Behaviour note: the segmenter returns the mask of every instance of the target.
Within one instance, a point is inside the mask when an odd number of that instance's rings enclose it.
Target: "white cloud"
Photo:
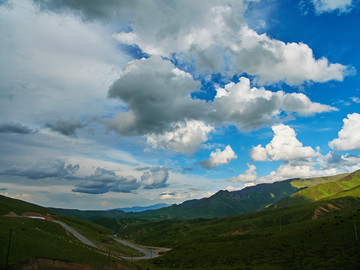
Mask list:
[[[274,92],[261,88],[251,87],[249,78],[241,77],[239,83],[230,83],[226,85],[224,89],[218,88],[217,93],[221,92],[213,102],[213,108],[209,112],[208,119],[217,119],[224,122],[229,122],[236,125],[241,130],[250,130],[258,128],[263,125],[268,124],[272,121],[283,111],[290,113],[294,112],[303,115],[336,110],[336,108],[326,105],[311,102],[308,97],[301,93],[296,93],[288,94],[281,91]]]
[[[329,142],[329,146],[334,150],[339,151],[346,151],[351,150],[360,149],[360,114],[356,113],[352,113],[354,114],[349,114],[346,116],[348,117],[343,119],[344,124],[342,128],[338,133],[338,138],[334,139],[333,141]]]
[[[167,13],[173,13],[173,17],[168,15],[166,27],[161,19],[164,15],[162,9],[152,10],[157,4],[149,5],[147,12],[154,11],[156,15],[152,14],[153,20],[149,23],[143,23],[143,19],[135,16],[132,22],[133,32],[123,32],[112,35],[119,41],[126,44],[137,45],[148,54],[169,57],[174,53],[184,61],[189,63],[194,62],[197,68],[195,72],[206,73],[227,72],[229,76],[243,72],[258,77],[261,84],[271,84],[279,81],[283,81],[290,85],[299,85],[306,81],[325,82],[332,80],[342,81],[348,71],[346,66],[339,64],[332,64],[325,58],[316,59],[311,48],[303,43],[287,43],[274,39],[269,38],[266,34],[259,35],[253,30],[249,28],[240,14],[246,10],[246,6],[240,2],[236,5],[219,1],[199,5],[187,2],[181,5],[182,10],[177,10],[179,7],[177,1],[167,8]],[[193,12],[197,12],[196,17],[190,17]],[[137,14],[138,10],[134,8],[133,13]],[[184,14],[186,9],[189,14]]]
[[[168,169],[164,167],[153,167],[155,168],[150,168],[150,170],[143,173],[141,177],[141,183],[145,189],[154,189],[163,188],[168,186],[167,181],[169,176]]]
[[[208,140],[208,135],[214,128],[200,121],[192,120],[191,121],[181,122],[171,124],[171,131],[167,131],[162,134],[151,134],[147,135],[147,143],[153,147],[151,148],[168,149],[184,154],[190,155],[195,152],[199,145]]]
[[[182,194],[178,192],[173,192],[167,191],[160,194],[160,195],[162,200],[166,200],[170,199],[181,200],[186,199],[187,196],[184,194]]]
[[[315,59],[312,49],[307,45],[303,43],[285,43],[281,41],[269,38],[266,34],[259,35],[256,32],[244,25],[236,36],[236,40],[230,42],[229,47],[232,53],[232,57],[236,66],[250,75],[255,75],[259,76],[259,83],[265,84],[269,84],[280,81],[283,81],[290,85],[296,85],[301,84],[305,81],[324,82],[331,80],[336,80],[341,81],[348,71],[346,66],[339,64],[330,64],[326,58]]]
[[[340,13],[345,13],[350,11],[353,7],[353,0],[312,0],[315,8],[315,12],[320,15],[320,14],[324,13],[328,13],[332,12],[337,11]]]
[[[272,141],[264,147],[260,145],[253,148],[250,154],[251,158],[255,161],[276,160],[288,160],[305,158],[312,157],[316,156],[317,154],[310,146],[304,147],[300,141],[296,137],[296,133],[291,127],[281,124],[272,127],[274,134]]]
[[[219,150],[221,149],[216,149],[216,151],[215,152],[211,152],[210,157],[209,159],[200,162],[199,164],[203,167],[209,170],[215,167],[226,164],[233,160],[237,158],[236,154],[235,153],[229,145],[225,147],[224,151]]]
[[[257,178],[256,167],[255,165],[247,164],[248,168],[248,170],[246,170],[244,174],[240,174],[240,175],[229,180],[232,182],[239,182],[248,183],[255,182]]]

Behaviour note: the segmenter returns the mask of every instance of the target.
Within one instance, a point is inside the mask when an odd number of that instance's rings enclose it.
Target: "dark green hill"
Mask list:
[[[326,199],[331,198],[335,198],[347,196],[359,196],[360,180],[360,170],[359,170],[340,178],[333,181],[319,184],[300,190],[288,197],[282,199],[277,202],[271,206],[271,208],[282,207],[286,207],[293,206]]]
[[[47,208],[59,214],[64,215],[79,217],[84,219],[91,220],[95,218],[104,217],[113,218],[117,218],[122,217],[125,212],[120,210],[111,210],[107,211],[103,210],[83,210],[73,209],[53,208]]]
[[[22,201],[17,199],[13,199],[5,196],[0,195],[0,216],[3,215],[7,214],[11,211],[16,213],[16,214],[20,215],[25,212],[36,212],[45,215],[48,213],[50,214],[54,214],[56,213],[44,207],[39,206],[34,204]]]

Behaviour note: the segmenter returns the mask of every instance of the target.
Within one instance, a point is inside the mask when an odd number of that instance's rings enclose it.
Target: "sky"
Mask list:
[[[172,204],[210,196],[220,190],[237,190],[253,185],[300,177],[313,177],[352,172],[360,168],[360,0],[213,0],[131,0],[127,1],[17,0],[0,0],[0,194],[46,206],[83,209],[109,209],[134,206],[145,206],[160,203]]]

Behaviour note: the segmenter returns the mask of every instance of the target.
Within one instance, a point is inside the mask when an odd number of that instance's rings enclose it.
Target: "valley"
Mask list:
[[[0,233],[1,246],[7,247],[10,229],[13,233],[8,265],[16,266],[26,262],[31,263],[38,259],[61,261],[88,267],[92,269],[286,269],[357,269],[360,265],[360,242],[358,238],[358,226],[360,226],[360,170],[351,174],[313,179],[295,179],[260,185],[233,192],[221,191],[209,198],[142,212],[126,213],[118,210],[100,211],[63,210],[50,209],[5,197],[0,197],[1,228]],[[236,212],[241,212],[241,203],[252,206],[253,211],[245,211],[241,214],[230,212],[219,217],[204,218],[203,215],[211,215],[231,206]],[[80,241],[66,226],[71,227],[90,242]],[[6,249],[2,249],[0,267],[5,268]],[[30,212],[38,218],[22,218],[18,217]],[[203,213],[196,215],[200,204],[203,208]],[[279,199],[272,203],[267,203],[273,198]],[[212,207],[211,214],[205,212]]]

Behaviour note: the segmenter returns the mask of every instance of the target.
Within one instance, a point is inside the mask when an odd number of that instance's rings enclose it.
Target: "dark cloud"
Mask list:
[[[116,192],[129,193],[139,188],[141,186],[134,177],[130,176],[125,177],[116,175],[114,171],[108,170],[101,168],[97,168],[93,174],[89,176],[81,179],[87,180],[77,185],[72,191],[75,192],[93,194],[101,194],[109,192]]]
[[[9,4],[8,0],[0,0],[0,6],[5,5],[9,5]]]
[[[74,165],[70,164],[66,166],[64,161],[58,160],[50,161],[43,163],[39,163],[32,167],[28,168],[10,167],[12,168],[4,169],[0,170],[0,175],[19,176],[26,177],[30,179],[40,179],[57,177],[60,178],[71,178],[73,174],[77,172],[79,168],[78,164]]]
[[[142,176],[141,177],[141,182],[144,187],[144,189],[154,189],[163,188],[168,186],[167,181],[169,176],[168,169],[164,167],[156,167],[152,168],[148,171],[144,172]]]
[[[7,191],[9,189],[5,188],[0,188],[0,191]]]
[[[36,131],[26,126],[19,123],[8,123],[0,125],[0,133],[14,133],[26,135],[24,134],[30,134],[36,132]]]
[[[75,119],[71,119],[67,120],[59,120],[55,122],[51,123],[47,123],[44,125],[54,131],[66,136],[71,136],[76,137],[76,129],[83,128],[87,126],[87,124],[82,124],[79,120]]]
[[[330,168],[336,168],[340,166],[344,167],[348,166],[349,167],[358,165],[360,162],[360,155],[348,155],[350,154],[340,155],[338,154],[333,152],[329,152],[325,157],[326,162],[323,166],[325,169]]]
[[[123,17],[127,17],[126,14],[126,8],[134,5],[134,3],[139,1],[127,1],[109,0],[105,1],[91,0],[81,1],[83,0],[58,0],[54,1],[50,0],[33,0],[34,3],[38,5],[41,10],[47,10],[59,13],[71,13],[75,14],[85,21],[101,20],[102,21],[110,21],[117,18],[120,19]]]
[[[110,88],[108,94],[109,98],[118,98],[127,104],[129,111],[120,115],[110,123],[110,128],[121,133],[129,135],[143,135],[152,132],[159,133],[169,128],[169,123],[183,121],[187,118],[192,119],[196,117],[204,108],[205,102],[198,100],[192,100],[190,96],[191,92],[196,91],[201,84],[193,80],[192,76],[175,68],[170,61],[164,61],[161,57],[153,56],[146,60],[138,60],[133,62],[124,69],[121,78],[114,82]]]

